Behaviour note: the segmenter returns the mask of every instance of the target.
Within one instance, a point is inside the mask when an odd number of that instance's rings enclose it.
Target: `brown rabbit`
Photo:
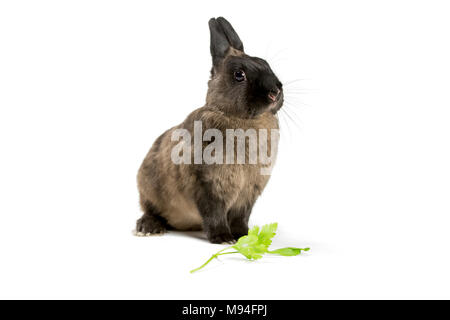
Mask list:
[[[138,187],[140,195],[140,202],[144,215],[137,222],[136,232],[140,235],[162,233],[170,228],[180,230],[204,230],[210,242],[215,243],[231,242],[248,233],[248,220],[255,202],[265,187],[270,176],[261,174],[261,168],[273,165],[278,139],[270,139],[278,134],[278,119],[276,114],[283,104],[283,92],[282,85],[265,60],[246,55],[241,40],[228,21],[221,17],[209,21],[211,40],[212,67],[205,106],[192,112],[183,123],[163,133],[155,142],[143,162],[138,174]],[[189,146],[188,163],[174,163],[172,155],[179,142],[174,140],[175,132],[180,129],[194,137],[195,124],[200,122],[203,129],[214,129],[226,136],[229,129],[241,129],[245,132],[259,132],[258,137],[267,144],[267,151],[272,154],[270,163],[226,163],[221,162],[209,164],[192,160],[196,152],[193,146]],[[237,152],[236,141],[228,145],[223,141],[227,151]],[[250,138],[244,136],[245,153],[248,158]],[[267,135],[260,134],[260,128],[268,131]],[[207,146],[203,138],[202,147]]]

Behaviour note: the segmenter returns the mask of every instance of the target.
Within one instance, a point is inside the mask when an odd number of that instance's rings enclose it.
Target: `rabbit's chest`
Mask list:
[[[268,181],[270,176],[261,174],[261,168],[257,165],[220,165],[222,166],[217,166],[211,171],[209,176],[212,188],[215,188],[214,193],[225,203],[226,209],[237,206],[239,207],[252,204],[261,193],[265,187]]]
[[[239,207],[253,204],[256,199],[263,191],[270,177],[271,169],[274,165],[278,148],[278,143],[279,139],[277,118],[268,114],[255,120],[240,121],[235,121],[225,118],[215,117],[215,122],[207,123],[206,128],[212,128],[220,123],[219,129],[223,134],[223,163],[204,167],[204,174],[203,178],[208,181],[214,194],[219,195],[220,199],[226,204],[227,209],[238,206]]]

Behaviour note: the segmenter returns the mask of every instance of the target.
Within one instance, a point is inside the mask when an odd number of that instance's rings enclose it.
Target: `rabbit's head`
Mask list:
[[[224,113],[235,116],[245,118],[253,118],[266,112],[271,112],[274,114],[280,109],[283,103],[283,92],[282,85],[266,61],[260,58],[248,56],[244,51],[243,43],[229,22],[221,16],[217,19],[213,18],[209,21],[209,25],[211,37],[211,52],[213,64],[207,98],[207,104],[220,108]]]

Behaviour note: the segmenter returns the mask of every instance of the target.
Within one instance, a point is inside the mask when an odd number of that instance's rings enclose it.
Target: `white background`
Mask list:
[[[450,125],[450,79],[449,4],[441,1],[226,1],[1,1],[0,10],[0,298],[81,298],[208,299],[423,298],[450,298],[450,202]],[[253,210],[251,225],[278,221],[280,227],[274,246],[311,246],[309,254],[291,258],[268,258],[252,263],[231,255],[213,263],[203,272],[188,274],[222,246],[206,243],[201,233],[172,233],[162,237],[136,238],[130,234],[140,214],[135,178],[139,165],[155,138],[204,103],[210,67],[208,18],[221,15],[230,20],[242,38],[248,54],[266,58],[283,82],[301,79],[286,86],[289,116],[281,113],[282,137],[278,162],[269,185]]]

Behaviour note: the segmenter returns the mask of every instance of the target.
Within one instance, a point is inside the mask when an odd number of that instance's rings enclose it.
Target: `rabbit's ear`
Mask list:
[[[233,48],[243,52],[244,48],[243,44],[238,35],[232,26],[225,18],[221,17],[217,18],[217,21],[220,25],[228,40],[228,41]]]
[[[213,18],[209,20],[209,26],[211,39],[210,48],[211,53],[214,67],[217,67],[220,63],[225,57],[230,47],[230,44],[222,28],[216,19]]]

